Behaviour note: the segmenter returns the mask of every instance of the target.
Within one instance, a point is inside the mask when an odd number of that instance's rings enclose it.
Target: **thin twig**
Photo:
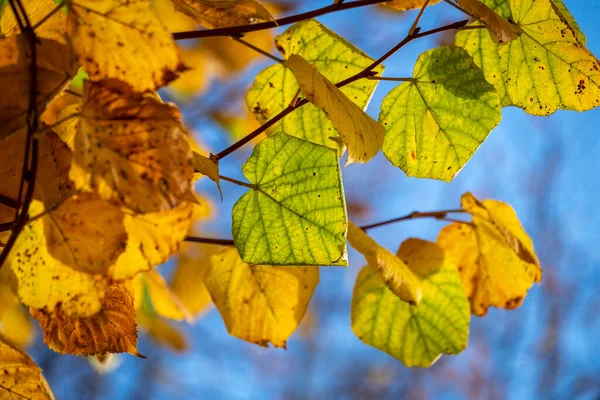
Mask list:
[[[198,243],[210,244],[219,245],[230,246],[234,246],[234,241],[229,239],[218,239],[199,237],[189,236],[185,236],[183,241]]]
[[[418,29],[414,31],[412,35],[408,35],[400,42],[378,59],[376,60],[362,71],[336,84],[338,88],[342,87],[355,81],[375,75],[374,69],[381,64],[396,52],[413,40],[435,34],[441,32],[451,30],[455,30],[467,24],[470,20],[462,20],[438,28],[420,33]],[[219,160],[234,152],[261,134],[284,118],[295,110],[308,103],[308,99],[304,99],[293,105],[289,105],[279,113],[252,132],[222,151],[215,155],[215,159]],[[351,3],[343,3],[346,4],[353,4]]]
[[[365,78],[369,80],[386,81],[392,81],[409,82],[413,82],[416,80],[413,78],[408,78],[390,77],[370,76]]]
[[[18,204],[17,201],[7,196],[1,195],[0,193],[0,204],[1,204],[8,207],[15,208],[15,209],[18,208]]]
[[[45,16],[32,27],[33,30],[37,29],[40,26],[56,13],[60,11],[70,0],[64,0],[57,4],[56,7]]]
[[[464,9],[457,4],[450,0],[444,0],[445,2],[458,10],[466,14],[467,15],[469,15],[469,13]]]
[[[291,24],[330,13],[387,2],[391,0],[358,0],[347,3],[333,4],[311,11],[274,20],[261,23],[230,27],[182,32],[175,32],[173,35],[174,40],[178,40],[200,38],[222,36],[234,36],[238,37],[246,33],[268,29]]]
[[[430,0],[426,0],[422,7],[421,8],[410,29],[409,30],[409,35],[413,35],[415,31],[416,30],[421,18],[430,2]]]
[[[239,37],[238,37],[233,36],[232,39],[245,46],[257,52],[262,55],[267,57],[281,64],[283,64],[285,61],[266,51],[246,41]]]
[[[363,226],[359,227],[365,231],[376,228],[404,221],[425,218],[432,218],[440,220],[448,220],[446,215],[453,213],[463,213],[467,211],[460,209],[454,209],[452,210],[446,210],[430,212],[420,212],[416,211],[401,217],[396,218]],[[459,220],[452,220],[452,222],[456,222]]]
[[[244,182],[231,178],[221,175],[218,177],[222,180],[227,181],[234,184],[241,186],[247,187],[251,189],[255,189],[256,188],[254,185]]]

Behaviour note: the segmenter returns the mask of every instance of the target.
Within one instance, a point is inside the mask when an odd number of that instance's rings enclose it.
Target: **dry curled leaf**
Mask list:
[[[102,302],[102,309],[95,315],[85,318],[77,318],[70,316],[58,307],[52,312],[42,309],[31,309],[32,316],[38,320],[43,331],[45,343],[52,349],[60,353],[78,355],[90,355],[126,352],[137,356],[141,356],[137,351],[137,333],[132,285],[131,281],[110,285]]]
[[[221,28],[231,26],[245,25],[257,22],[274,20],[266,9],[259,2],[252,0],[174,0],[175,9],[193,18],[197,23],[206,28]]]
[[[517,38],[523,31],[517,26],[512,24],[497,13],[492,9],[478,0],[457,0],[458,4],[472,16],[484,23],[493,39],[497,42],[503,43],[511,41]]]

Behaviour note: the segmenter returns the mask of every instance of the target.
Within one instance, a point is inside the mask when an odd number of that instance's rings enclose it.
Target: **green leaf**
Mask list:
[[[409,176],[437,179],[451,181],[501,119],[500,101],[494,87],[486,81],[482,73],[465,50],[454,47],[442,47],[424,52],[416,62],[413,81],[404,83],[391,91],[383,100],[379,120],[386,130],[383,151],[387,158]]]
[[[275,44],[286,60],[292,54],[298,54],[315,66],[324,77],[335,84],[362,71],[374,61],[353,45],[315,20],[307,20],[294,25],[276,38]],[[292,71],[279,64],[267,68],[258,74],[247,96],[247,105],[259,122],[264,123],[288,106],[298,91],[298,85]],[[271,133],[283,131],[291,135],[334,148],[340,148],[339,135],[325,113],[312,104],[307,104],[284,118],[270,129]],[[342,92],[362,109],[366,108],[378,82],[363,79],[340,88]],[[382,72],[384,67],[379,66],[375,71]]]
[[[422,280],[423,288],[423,296],[417,307],[404,302],[387,287],[379,271],[373,266],[364,267],[357,278],[352,301],[352,330],[362,341],[387,353],[409,366],[429,367],[443,354],[458,354],[466,348],[468,339],[470,315],[469,304],[455,266],[446,262],[443,258],[443,253],[437,244],[416,239],[408,239],[400,248],[398,254]]]
[[[240,198],[233,208],[233,238],[243,261],[250,264],[294,265],[347,265],[346,244],[347,218],[339,164],[336,151],[283,133],[277,133],[259,143],[243,167],[244,175],[254,184],[254,188]]]
[[[560,109],[583,111],[595,108],[600,102],[600,63],[583,44],[577,31],[568,21],[574,21],[569,13],[563,15],[566,8],[555,0],[482,0],[505,18],[515,22],[523,30],[523,34],[517,39],[509,43],[497,45],[492,41],[488,32],[483,29],[469,30],[457,33],[456,44],[464,48],[473,56],[476,63],[483,69],[486,79],[496,87],[502,98],[503,106],[514,105],[533,115],[549,115]]]

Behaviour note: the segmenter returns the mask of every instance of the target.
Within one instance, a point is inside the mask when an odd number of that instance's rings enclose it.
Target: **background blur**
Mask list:
[[[117,370],[100,375],[85,358],[57,355],[44,346],[39,332],[29,351],[44,373],[58,399],[185,399],[208,398],[239,399],[271,398],[280,399],[330,398],[485,399],[600,399],[600,213],[598,207],[600,192],[600,140],[598,136],[600,109],[582,113],[560,111],[548,118],[534,118],[517,109],[504,109],[503,121],[452,183],[409,179],[380,154],[369,164],[346,167],[343,172],[350,217],[360,223],[379,221],[413,212],[457,208],[461,193],[471,190],[477,197],[499,199],[512,205],[532,238],[544,270],[543,283],[532,288],[521,307],[513,311],[491,309],[486,318],[473,318],[468,349],[458,356],[444,356],[430,369],[409,369],[386,354],[359,342],[350,329],[350,304],[355,278],[365,259],[351,249],[351,268],[321,268],[321,279],[306,317],[285,350],[260,348],[228,335],[219,313],[212,307],[192,326],[178,325],[187,338],[187,351],[178,353],[163,347],[142,335],[138,350],[149,358],[145,360],[126,355],[113,360]],[[256,126],[247,114],[243,100],[255,74],[273,61],[232,47],[231,39],[207,39],[201,42],[183,41],[188,62],[198,69],[179,84],[181,91],[164,91],[163,96],[181,106],[186,122],[205,150],[217,152]],[[376,59],[405,36],[416,12],[400,14],[374,6],[317,18]],[[198,183],[198,191],[210,200],[212,217],[198,228],[201,235],[230,238],[231,207],[244,191],[224,182],[222,204],[213,183],[204,178]],[[419,219],[373,230],[371,236],[394,252],[404,239],[414,236],[434,241],[443,223]],[[600,1],[564,0],[587,36],[589,50],[600,56]],[[450,43],[453,37],[434,37],[417,40],[387,61],[385,76],[408,77],[419,53],[441,42]],[[454,8],[441,4],[429,8],[421,22],[423,30],[464,18]],[[280,16],[328,5],[331,0],[279,2],[273,12]],[[240,167],[251,151],[251,145],[221,162],[222,174],[241,179]],[[395,84],[381,82],[367,111],[377,117],[381,99]],[[194,28],[170,19],[169,4],[160,0],[156,5],[172,31]],[[275,53],[268,33],[252,39],[261,47]],[[168,276],[173,266],[159,267]],[[285,27],[271,31],[273,35],[283,31]]]

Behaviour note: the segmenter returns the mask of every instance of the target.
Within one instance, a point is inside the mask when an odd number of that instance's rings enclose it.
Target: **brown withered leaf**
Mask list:
[[[47,400],[54,400],[54,397],[40,369],[30,357],[26,353],[0,333],[0,399],[24,399]]]
[[[134,304],[133,286],[131,280],[120,283],[112,284],[107,288],[102,308],[97,314],[87,318],[74,318],[65,313],[57,306],[53,314],[41,309],[30,309],[32,316],[38,320],[43,331],[45,343],[52,349],[60,353],[86,356],[99,354],[128,352],[133,355],[140,356],[137,350],[137,341],[138,337],[136,323]]]
[[[457,3],[472,16],[485,24],[495,42],[505,43],[516,39],[523,31],[517,26],[510,23],[492,9],[478,0],[457,0]]]
[[[273,20],[273,18],[267,10],[259,2],[252,0],[174,0],[175,9],[191,17],[200,25],[207,28],[219,28],[232,26],[245,25],[252,23]]]
[[[163,103],[155,97],[134,92],[126,83],[115,80],[104,80],[99,82],[85,81],[83,106],[76,136],[74,161],[70,174],[79,187],[87,188],[100,194],[102,198],[124,205],[138,213],[147,213],[172,209],[187,201],[194,201],[192,190],[192,153],[186,139],[187,134],[182,125],[177,107]]]
[[[0,140],[26,126],[26,118],[30,99],[31,53],[27,39],[24,34],[0,39],[0,88],[11,95],[0,96]],[[39,114],[43,111],[46,105],[53,97],[59,93],[77,72],[77,65],[74,54],[68,46],[50,39],[38,38],[36,53],[37,88],[36,101]]]
[[[114,264],[118,257],[125,249],[128,236],[124,224],[125,215],[120,208],[102,199],[96,193],[84,193],[63,202],[57,209],[49,211],[50,218],[45,219],[45,233],[49,253],[55,258],[74,269],[83,272],[94,274],[106,274],[110,266]]]

